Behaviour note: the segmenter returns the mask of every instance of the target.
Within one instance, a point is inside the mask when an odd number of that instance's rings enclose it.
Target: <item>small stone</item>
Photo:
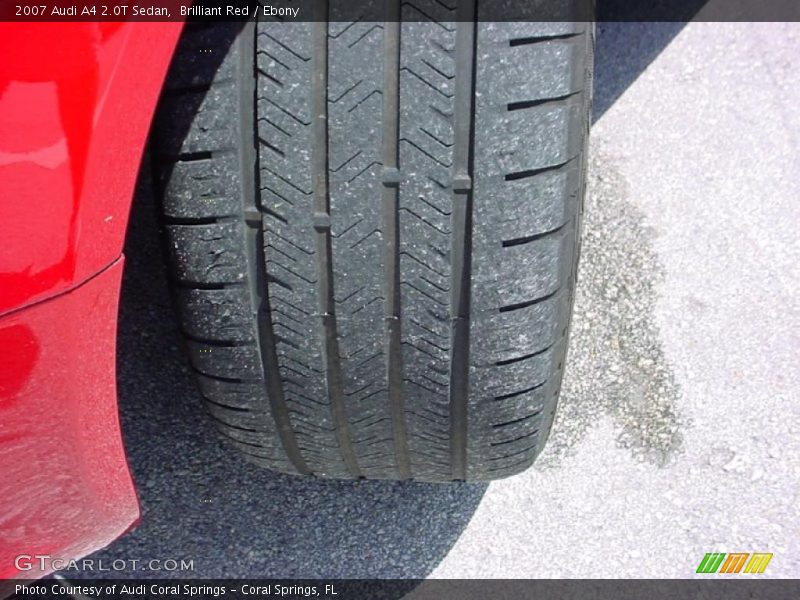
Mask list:
[[[741,456],[743,455],[734,454],[733,458],[723,465],[722,468],[725,472],[741,473],[746,470],[747,465],[747,461]]]

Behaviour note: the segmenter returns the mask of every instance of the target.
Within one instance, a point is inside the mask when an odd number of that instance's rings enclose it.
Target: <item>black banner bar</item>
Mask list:
[[[694,20],[710,22],[763,21],[800,21],[800,3],[796,0],[591,0],[479,0],[476,18],[481,21],[527,21],[680,22]],[[11,22],[68,21],[181,21],[189,19],[203,21],[244,21],[252,18],[290,21],[313,21],[317,18],[312,7],[313,3],[295,0],[0,0],[0,21]],[[327,19],[338,21],[384,21],[386,17],[383,3],[369,0],[353,0],[337,10],[335,16],[329,15]],[[400,21],[425,21],[425,14],[414,8],[413,0],[402,2]]]
[[[40,581],[0,580],[0,599],[10,593],[15,600],[91,599],[106,600],[300,600],[310,598],[325,600],[387,600],[405,598],[416,600],[537,600],[541,599],[554,600],[677,600],[681,599],[714,600],[796,600],[800,595],[800,581],[760,579],[756,576],[727,576],[711,575],[700,579],[682,580],[362,580],[159,580],[51,579]]]

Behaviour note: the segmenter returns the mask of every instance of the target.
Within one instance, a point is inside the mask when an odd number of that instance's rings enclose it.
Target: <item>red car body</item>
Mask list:
[[[35,557],[74,560],[106,545],[135,524],[139,515],[138,502],[121,441],[116,400],[115,362],[116,322],[123,257],[122,249],[132,195],[153,111],[182,26],[181,22],[85,23],[17,23],[0,25],[0,343],[0,578],[39,577],[51,569]]]

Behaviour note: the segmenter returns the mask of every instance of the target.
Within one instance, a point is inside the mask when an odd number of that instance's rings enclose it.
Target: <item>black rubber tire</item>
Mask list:
[[[593,27],[586,23],[470,23],[473,6],[460,0],[455,12],[437,0],[421,0],[404,6],[401,23],[345,22],[188,25],[175,58],[156,124],[154,143],[173,281],[191,362],[207,406],[223,433],[254,461],[279,471],[342,478],[451,480],[490,480],[521,472],[535,460],[551,428],[562,375],[577,263],[591,86]],[[432,21],[420,22],[416,7]]]

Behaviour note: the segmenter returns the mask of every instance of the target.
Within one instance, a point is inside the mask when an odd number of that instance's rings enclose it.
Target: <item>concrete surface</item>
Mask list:
[[[672,25],[633,24],[603,26],[598,43],[598,119],[593,130],[590,196],[587,200],[583,257],[567,377],[553,436],[538,465],[523,475],[488,485],[437,486],[412,483],[338,483],[287,477],[260,470],[230,452],[202,412],[182,355],[165,287],[149,201],[141,197],[130,241],[121,328],[120,379],[124,430],[144,509],[142,525],[94,558],[193,559],[196,577],[691,577],[706,551],[773,552],[768,577],[800,576],[800,365],[800,242],[800,143],[800,24],[696,24],[677,31]],[[657,39],[672,40],[625,91],[627,83]]]

